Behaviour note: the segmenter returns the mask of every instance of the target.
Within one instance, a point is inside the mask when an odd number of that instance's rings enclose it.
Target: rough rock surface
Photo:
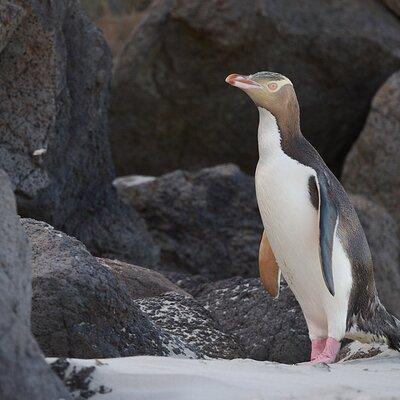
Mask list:
[[[387,211],[382,207],[360,195],[352,195],[351,200],[354,205],[367,238],[371,251],[374,264],[374,275],[380,298],[387,309],[400,318],[400,242],[397,235],[397,224]]]
[[[79,238],[97,255],[116,256],[142,265],[158,261],[158,250],[154,245],[144,223],[134,211],[119,201],[111,185],[114,175],[108,138],[107,113],[109,80],[111,71],[111,56],[102,35],[82,10],[78,0],[65,1],[13,0],[10,5],[1,2],[0,18],[6,23],[0,30],[0,44],[3,40],[4,32],[8,43],[0,53],[0,92],[1,114],[0,166],[10,175],[16,193],[19,212],[24,216],[46,221],[57,228]],[[11,9],[9,21],[4,19],[4,9]],[[18,24],[23,12],[24,16],[23,23]]]
[[[242,348],[230,334],[224,333],[219,324],[214,320],[209,312],[198,302],[189,296],[176,293],[167,293],[157,297],[136,300],[142,311],[147,314],[154,323],[172,336],[182,340],[193,351],[197,358],[211,357],[212,358],[226,358],[230,359],[243,357],[244,355]]]
[[[391,10],[399,17],[400,17],[400,0],[382,0],[385,5]]]
[[[352,148],[345,162],[342,179],[344,185],[350,192],[363,195],[386,208],[400,227],[400,160],[399,156],[400,148],[400,70],[390,77],[387,81],[379,90],[372,101],[371,108],[366,124],[357,141]]]
[[[247,279],[237,277],[209,284],[202,291],[197,298],[211,313],[222,327],[224,332],[234,335],[244,347],[246,357],[258,360],[268,360],[291,364],[309,360],[310,346],[307,327],[301,310],[294,296],[285,283],[281,283],[281,291],[277,300],[268,295],[257,278]]]
[[[46,356],[51,357],[101,358],[108,357],[118,357],[131,355],[152,354],[164,355],[159,331],[154,327],[133,302],[125,285],[116,279],[112,272],[93,257],[79,241],[56,230],[47,224],[29,219],[23,219],[23,225],[31,242],[33,251],[33,265],[32,330]]]
[[[382,4],[374,0],[302,0],[278,1],[274,0],[224,1],[216,0],[204,1],[161,0],[152,4],[117,58],[112,90],[110,120],[112,133],[111,140],[118,174],[142,173],[156,175],[180,168],[197,168],[232,161],[248,172],[253,172],[257,157],[257,111],[247,96],[225,84],[224,80],[229,72],[252,73],[262,70],[278,71],[288,76],[294,83],[301,106],[303,131],[334,171],[339,172],[344,157],[362,128],[371,98],[381,83],[400,66],[400,25],[397,18]]]
[[[178,170],[155,180],[129,186],[119,185],[118,190],[122,198],[134,205],[136,209],[145,219],[155,241],[161,247],[161,266],[186,272],[196,273],[216,278],[225,278],[237,275],[246,276],[255,276],[258,272],[257,262],[259,241],[263,230],[257,207],[253,178],[245,174],[236,166],[229,164],[201,170],[194,174]]]
[[[173,283],[161,274],[153,270],[121,262],[117,260],[103,259],[97,259],[100,263],[110,269],[110,270],[114,275],[125,283],[128,289],[130,297],[134,299],[152,297],[158,296],[168,292],[176,292],[184,295],[188,294],[182,289]]]
[[[6,46],[13,35],[16,29],[23,19],[25,15],[24,9],[14,4],[8,3],[0,4],[0,53]]]
[[[16,214],[16,206],[10,182],[5,173],[0,170],[0,293],[0,399],[5,400],[25,399],[36,400],[51,400],[69,397],[63,385],[50,370],[46,363],[40,350],[30,331],[31,286],[30,251],[28,241]]]

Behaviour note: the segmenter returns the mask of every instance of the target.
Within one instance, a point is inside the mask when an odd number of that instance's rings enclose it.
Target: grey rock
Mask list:
[[[214,320],[209,312],[198,302],[189,296],[171,292],[157,297],[136,300],[142,311],[148,315],[152,321],[164,331],[186,343],[186,347],[192,351],[197,358],[211,357],[212,358],[225,358],[230,359],[243,357],[244,353],[241,347],[231,335],[224,332],[219,324]]]
[[[400,161],[399,157],[400,147],[400,70],[389,78],[376,94],[372,102],[370,112],[365,127],[347,157],[344,167],[342,179],[344,185],[350,192],[362,195],[382,206],[390,213],[400,227]]]
[[[223,331],[236,337],[243,346],[246,358],[252,358],[258,360],[268,360],[291,364],[309,360],[310,352],[310,343],[306,323],[301,310],[293,294],[285,283],[281,283],[281,290],[278,299],[274,299],[266,293],[259,280],[255,278],[247,279],[236,277],[207,285],[196,298],[207,308],[222,327]]]
[[[397,224],[388,212],[384,208],[360,195],[352,195],[351,200],[356,210],[365,233],[371,250],[374,266],[374,272],[375,280],[380,297],[386,308],[392,313],[400,318],[400,242],[397,235]]]
[[[165,268],[182,272],[188,272],[218,279],[239,275],[244,276],[255,276],[258,272],[257,262],[259,241],[263,230],[257,207],[253,178],[245,174],[236,166],[228,164],[202,170],[196,173],[177,171],[164,175],[157,179],[140,184],[127,186],[120,184],[117,188],[120,195],[124,200],[134,205],[137,211],[144,217],[155,241],[161,247],[161,265]]]
[[[101,33],[90,21],[82,9],[78,0],[65,1],[13,0],[13,6],[7,6],[5,1],[0,1],[1,6],[17,10],[22,9],[25,15],[23,23],[18,24],[22,12],[16,11],[5,28],[8,44],[0,54],[0,128],[1,132],[0,151],[0,166],[10,175],[17,197],[18,209],[21,215],[45,221],[59,229],[79,238],[97,255],[114,256],[139,264],[156,263],[158,259],[158,251],[146,229],[145,223],[134,211],[119,201],[111,185],[114,175],[109,143],[107,118],[108,90],[112,65],[110,53]]]
[[[182,289],[173,283],[161,274],[153,270],[121,262],[117,260],[103,259],[97,259],[102,265],[107,267],[118,279],[123,281],[128,289],[130,297],[134,299],[152,297],[156,297],[168,292],[176,292],[185,295],[189,295]]]
[[[229,72],[252,73],[262,70],[278,71],[288,76],[294,82],[302,110],[302,130],[336,173],[340,172],[343,159],[362,128],[372,96],[383,81],[400,66],[400,25],[397,18],[382,4],[375,0],[291,0],[287,1],[265,0],[190,1],[164,0],[152,4],[117,58],[112,89],[110,116],[112,146],[118,175],[125,175],[133,173],[157,175],[180,168],[185,169],[198,168],[232,161],[247,172],[253,173],[257,158],[257,112],[246,96],[225,84],[224,80]]]
[[[30,331],[31,285],[30,250],[28,242],[17,215],[15,201],[10,182],[6,174],[0,170],[0,288],[1,295],[0,300],[0,355],[0,399],[5,400],[52,400],[61,398],[69,399],[68,393],[47,365],[39,348]]]
[[[160,333],[134,304],[125,285],[116,278],[111,271],[90,254],[81,242],[56,230],[48,224],[24,218],[22,223],[31,242],[33,251],[33,265],[32,330],[46,356],[51,357],[99,358],[149,354],[164,355]]]

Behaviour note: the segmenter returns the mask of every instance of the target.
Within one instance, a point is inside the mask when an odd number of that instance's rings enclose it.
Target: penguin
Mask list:
[[[292,82],[285,76],[272,72],[260,72],[250,75],[230,74],[226,79],[227,83],[241,89],[253,100],[259,111],[258,143],[259,158],[255,174],[256,197],[264,228],[259,251],[259,264],[260,276],[266,290],[276,298],[279,294],[280,279],[281,273],[300,304],[306,321],[311,342],[310,362],[315,363],[334,363],[344,338],[366,342],[377,341],[386,343],[392,348],[400,351],[400,322],[385,309],[379,299],[374,279],[372,258],[366,237],[355,210],[344,189],[314,148],[303,136],[300,127],[300,108]]]

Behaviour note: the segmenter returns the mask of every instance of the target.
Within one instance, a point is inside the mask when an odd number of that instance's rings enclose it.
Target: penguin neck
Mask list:
[[[259,153],[259,160],[262,162],[266,162],[272,158],[278,156],[285,154],[283,148],[287,141],[292,140],[302,135],[301,134],[298,124],[291,130],[284,126],[280,126],[279,122],[271,112],[262,107],[258,107],[259,113],[258,141]]]

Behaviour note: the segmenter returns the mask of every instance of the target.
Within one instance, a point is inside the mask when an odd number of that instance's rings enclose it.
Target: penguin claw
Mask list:
[[[323,351],[315,358],[310,362],[313,364],[323,364],[321,363],[329,364],[334,363],[336,359],[338,353],[340,349],[340,342],[333,338],[329,337],[326,341],[325,347]]]

